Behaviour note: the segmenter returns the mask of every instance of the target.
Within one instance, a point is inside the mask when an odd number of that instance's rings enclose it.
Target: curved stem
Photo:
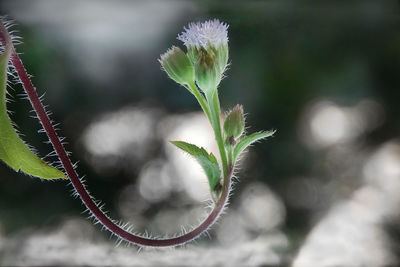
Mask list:
[[[31,81],[18,55],[12,46],[11,59],[12,63],[28,96],[33,108],[39,119],[63,166],[73,186],[80,197],[84,204],[92,213],[101,224],[114,234],[124,240],[141,246],[164,247],[181,245],[198,237],[203,233],[217,220],[228,200],[231,187],[231,178],[234,166],[230,166],[224,178],[228,181],[224,185],[223,191],[220,198],[211,212],[205,220],[201,224],[191,231],[180,236],[172,238],[158,239],[145,238],[131,233],[127,231],[118,225],[111,219],[98,207],[81,182],[77,173],[74,168],[72,163],[55,130],[43,106]],[[0,41],[3,46],[10,45],[5,41],[9,39],[7,30],[0,21]]]

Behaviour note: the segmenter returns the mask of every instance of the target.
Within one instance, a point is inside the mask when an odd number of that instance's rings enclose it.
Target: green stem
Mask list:
[[[228,161],[228,165],[234,165],[233,162],[233,153],[232,146],[231,144],[227,146]]]
[[[215,90],[214,94],[207,98],[211,115],[211,123],[213,127],[216,141],[220,152],[220,154],[223,170],[224,177],[227,177],[226,176],[228,172],[228,168],[227,157],[223,139],[221,130],[220,115],[221,111],[220,108],[220,104],[217,90]],[[226,181],[223,182],[226,183]]]
[[[223,139],[221,130],[220,117],[220,106],[218,92],[216,89],[214,94],[205,98],[200,92],[194,82],[188,83],[188,88],[196,98],[203,110],[207,116],[214,130],[215,138],[219,149],[222,165],[224,177],[226,177],[228,170],[228,165],[226,152]]]
[[[207,102],[203,95],[200,92],[194,82],[192,82],[188,84],[188,88],[192,93],[195,97],[199,103],[207,117],[210,121],[212,124],[211,119],[209,108],[207,104]]]

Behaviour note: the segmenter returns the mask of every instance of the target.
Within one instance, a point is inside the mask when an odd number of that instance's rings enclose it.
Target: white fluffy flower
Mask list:
[[[221,45],[227,45],[228,41],[228,32],[227,34],[228,24],[221,22],[217,19],[213,19],[215,20],[210,20],[203,23],[190,23],[187,28],[185,27],[185,31],[178,35],[177,39],[181,40],[187,48],[194,47],[198,48],[202,47],[206,49],[208,44],[215,47],[219,47]]]

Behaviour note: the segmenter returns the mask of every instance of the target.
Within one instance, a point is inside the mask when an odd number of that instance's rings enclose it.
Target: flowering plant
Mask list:
[[[170,78],[182,85],[195,97],[212,125],[220,154],[223,175],[224,179],[220,180],[220,171],[215,157],[204,150],[193,145],[182,142],[171,142],[196,158],[206,173],[209,181],[211,192],[216,200],[221,189],[230,190],[225,186],[230,183],[230,175],[239,156],[246,147],[259,140],[272,135],[274,131],[260,132],[244,137],[245,122],[243,106],[237,105],[228,114],[221,130],[221,111],[218,92],[218,87],[228,66],[228,25],[216,19],[201,23],[190,23],[183,33],[177,36],[182,41],[188,50],[186,54],[179,48],[174,46],[161,56],[160,62],[163,68]]]
[[[238,157],[248,146],[257,141],[272,135],[274,131],[260,132],[244,136],[245,120],[242,105],[237,105],[227,115],[221,128],[221,111],[218,93],[218,88],[228,64],[228,25],[217,20],[212,20],[201,23],[191,23],[177,38],[183,42],[187,49],[186,53],[179,48],[174,46],[161,56],[159,60],[163,68],[170,78],[186,88],[195,97],[212,125],[221,160],[222,172],[216,157],[204,149],[182,141],[173,141],[172,143],[194,157],[205,171],[213,198],[213,209],[206,219],[198,226],[176,237],[160,239],[132,233],[130,225],[117,222],[109,217],[89,193],[75,169],[49,117],[49,113],[45,109],[41,99],[38,95],[14,47],[14,43],[19,39],[11,35],[9,30],[11,26],[3,17],[0,22],[0,158],[9,166],[17,171],[21,171],[29,175],[45,179],[53,179],[60,178],[69,179],[74,189],[75,196],[79,197],[95,221],[99,223],[120,239],[141,246],[147,246],[160,247],[181,245],[200,236],[216,221],[226,204],[230,193],[232,176]],[[7,114],[6,99],[7,75],[10,69],[12,75],[16,76],[23,86],[34,111],[50,141],[65,173],[40,159],[20,138]]]

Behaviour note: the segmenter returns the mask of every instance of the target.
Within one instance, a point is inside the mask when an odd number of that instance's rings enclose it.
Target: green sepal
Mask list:
[[[217,88],[221,81],[224,72],[227,66],[228,58],[228,45],[221,45],[217,47],[208,44],[206,48],[204,47],[196,48],[198,47],[189,47],[187,54],[191,62],[193,63],[195,72],[196,83],[205,94],[207,97],[212,96],[214,92]]]
[[[0,159],[4,161],[9,166],[16,171],[21,171],[29,175],[46,179],[67,178],[64,173],[48,164],[33,153],[23,141],[22,141],[13,127],[12,123],[7,113],[6,104],[7,69],[10,51],[6,49],[4,53],[0,55]]]
[[[216,187],[219,182],[220,177],[221,173],[217,160],[212,153],[209,154],[204,148],[200,148],[195,145],[181,141],[171,141],[171,143],[189,154],[194,157],[201,166],[205,172],[207,176],[211,191],[211,192],[215,191]]]
[[[248,136],[243,137],[236,145],[234,149],[233,154],[234,160],[238,159],[237,158],[247,147],[256,142],[271,136],[275,133],[275,130],[272,130],[268,131],[263,131],[254,133]]]

